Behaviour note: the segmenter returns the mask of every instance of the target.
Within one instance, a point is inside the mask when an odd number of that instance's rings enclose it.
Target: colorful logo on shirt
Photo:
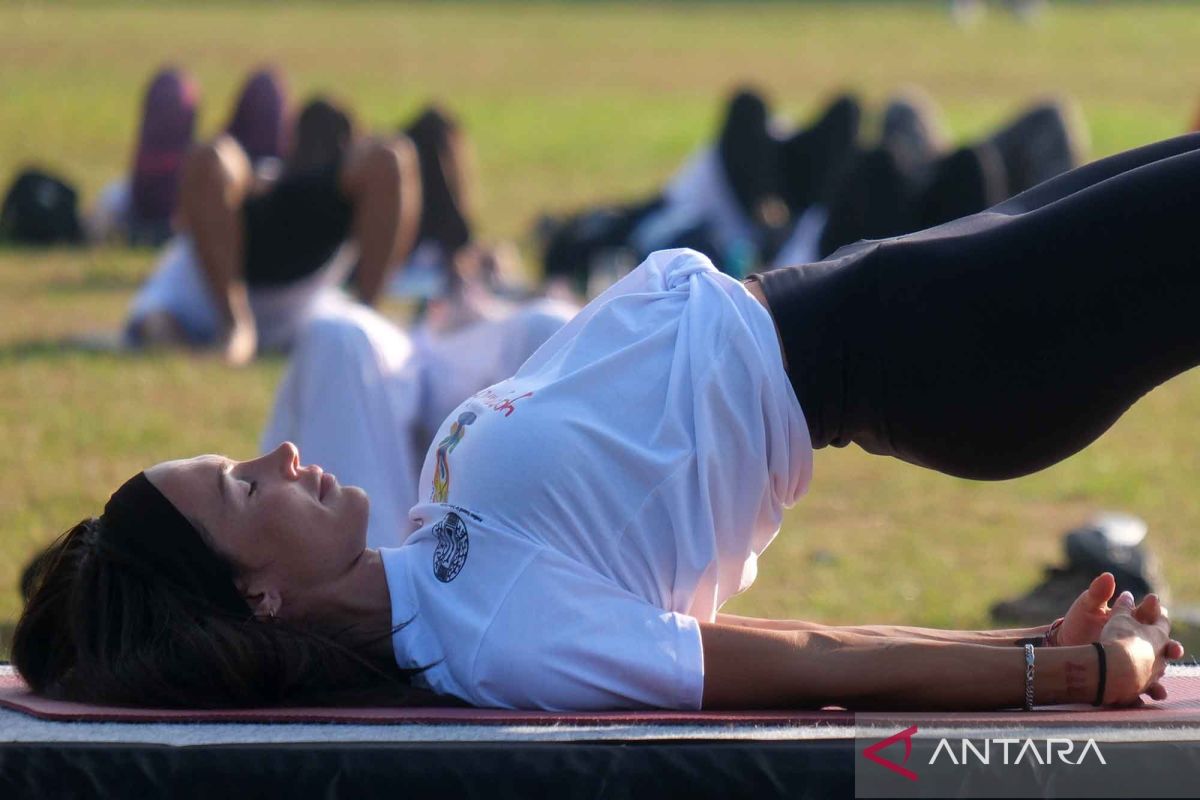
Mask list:
[[[467,528],[461,517],[450,511],[442,520],[434,525],[433,532],[438,540],[433,559],[433,569],[435,577],[442,582],[447,583],[453,580],[460,573],[468,554],[469,544]]]
[[[451,477],[449,461],[449,455],[457,446],[465,435],[466,427],[475,421],[477,415],[472,412],[463,412],[452,425],[448,435],[439,442],[435,455],[435,467],[433,477],[433,488],[431,498],[432,502],[447,502]]]
[[[502,413],[506,418],[511,416],[516,409],[515,402],[533,396],[533,392],[528,392],[515,396],[511,394],[507,397],[502,397],[489,387],[477,393],[474,398],[487,407],[494,411]]]

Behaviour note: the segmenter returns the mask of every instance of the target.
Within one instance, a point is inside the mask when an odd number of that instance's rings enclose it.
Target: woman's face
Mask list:
[[[259,458],[240,462],[213,455],[166,462],[146,470],[146,476],[182,514],[198,527],[212,548],[235,566],[238,588],[258,614],[298,619],[309,615],[353,567],[365,550],[368,509],[367,494],[357,487],[341,487],[333,476],[315,465],[301,467],[298,449],[290,442]]]

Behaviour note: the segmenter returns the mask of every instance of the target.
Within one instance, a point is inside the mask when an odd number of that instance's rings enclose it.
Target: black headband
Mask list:
[[[140,471],[114,492],[105,506],[100,535],[108,550],[126,564],[139,568],[149,576],[166,580],[176,585],[183,591],[211,603],[224,612],[245,618],[250,614],[247,604],[235,587],[229,566],[207,546],[196,529]]]

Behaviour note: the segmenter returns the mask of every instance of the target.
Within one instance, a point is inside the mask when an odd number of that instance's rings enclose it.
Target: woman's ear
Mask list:
[[[261,620],[276,619],[282,604],[280,595],[274,589],[257,593],[243,594],[255,617]]]
[[[235,586],[247,603],[255,617],[263,620],[277,618],[282,604],[282,599],[280,593],[272,587],[261,585],[256,581],[249,581],[238,578],[235,582]]]

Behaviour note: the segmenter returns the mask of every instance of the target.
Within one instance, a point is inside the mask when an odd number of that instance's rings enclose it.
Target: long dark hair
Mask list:
[[[422,211],[416,241],[432,240],[438,243],[449,258],[472,240],[472,233],[470,220],[473,176],[470,167],[469,146],[461,125],[449,111],[437,105],[432,105],[420,113],[402,132],[409,137],[415,147],[421,175]]]
[[[372,658],[357,646],[348,644],[344,631],[319,630],[278,621],[258,621],[248,611],[240,616],[195,593],[179,590],[186,583],[140,563],[134,548],[115,549],[106,541],[103,518],[87,518],[63,534],[41,556],[27,603],[15,630],[12,646],[12,663],[34,692],[55,698],[100,704],[187,708],[221,708],[312,705],[444,705],[458,702],[410,686],[411,679],[420,669],[401,670],[390,659],[385,663]],[[232,583],[234,574],[231,565],[206,547],[207,569],[224,570]]]
[[[286,169],[291,172],[318,170],[340,163],[350,148],[354,135],[354,120],[347,109],[329,98],[317,97],[309,101],[303,108],[296,119],[290,152],[285,160]]]

